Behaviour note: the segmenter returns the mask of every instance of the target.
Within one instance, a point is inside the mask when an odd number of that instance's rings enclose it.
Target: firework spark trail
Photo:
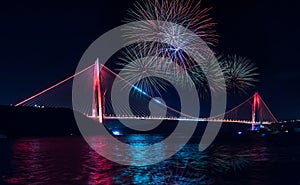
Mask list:
[[[259,81],[255,78],[260,74],[258,73],[257,72],[257,68],[253,62],[245,57],[241,57],[236,55],[227,55],[229,56],[222,58],[224,59],[220,61],[226,81],[226,85],[229,91],[233,91],[234,93],[239,92],[247,94],[247,93],[250,88],[255,86],[255,82]]]

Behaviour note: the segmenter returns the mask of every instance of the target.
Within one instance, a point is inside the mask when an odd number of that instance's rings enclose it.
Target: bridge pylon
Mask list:
[[[256,122],[260,122],[261,124],[264,122],[275,123],[279,122],[277,120],[272,113],[261,97],[258,92],[256,92],[253,97],[252,108],[252,117],[251,121],[252,125],[252,131],[253,129],[254,131]]]
[[[100,70],[99,59],[97,58],[94,65],[94,70],[93,87],[93,93],[92,110],[92,117],[98,117],[100,123],[103,123],[103,100],[101,88],[101,79]]]
[[[251,118],[252,126],[252,132],[255,128],[255,122],[256,114],[257,110],[260,111],[260,97],[258,93],[259,92],[255,92],[254,96],[253,97],[252,112],[252,120]]]

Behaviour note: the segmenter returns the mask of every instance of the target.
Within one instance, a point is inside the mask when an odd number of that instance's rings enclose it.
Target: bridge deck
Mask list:
[[[252,122],[247,120],[225,120],[227,119],[222,120],[205,118],[186,118],[168,117],[143,117],[125,116],[104,116],[106,117],[102,117],[106,120],[160,120],[181,121],[200,122],[213,122],[232,123],[237,123],[248,124],[252,124]],[[273,124],[270,122],[255,122],[254,125],[267,124]],[[87,116],[90,118],[96,120],[100,119],[99,118],[98,116]]]

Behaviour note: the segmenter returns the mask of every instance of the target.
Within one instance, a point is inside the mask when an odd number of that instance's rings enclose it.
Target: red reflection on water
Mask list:
[[[92,150],[82,138],[76,138],[51,138],[29,139],[22,139],[16,140],[12,146],[11,167],[11,171],[4,177],[5,182],[12,184],[68,184],[72,183],[81,184],[113,184],[113,178],[116,171],[114,169],[113,163],[102,157]]]
[[[107,185],[114,184],[114,179],[112,178],[116,175],[115,164],[105,158],[101,156],[95,151],[91,148],[89,148],[88,157],[90,158],[87,160],[88,168],[89,172],[90,170],[88,184],[97,185],[95,184]],[[105,139],[100,136],[96,136],[92,138],[92,139],[94,143],[99,143],[100,146],[102,144],[100,143],[105,143]]]

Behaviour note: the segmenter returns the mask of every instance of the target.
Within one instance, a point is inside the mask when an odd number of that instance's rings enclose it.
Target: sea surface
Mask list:
[[[287,139],[273,141],[269,139],[262,138],[248,142],[239,141],[235,142],[214,142],[208,149],[203,152],[199,152],[197,142],[187,144],[176,154],[170,158],[157,164],[139,167],[121,165],[110,161],[100,155],[90,148],[83,138],[78,136],[71,136],[67,137],[52,137],[30,138],[8,139],[0,139],[0,184],[61,185],[101,184],[105,185],[114,184],[198,184],[247,185],[289,185],[300,184],[300,146],[295,142],[291,142]],[[121,140],[123,140],[130,144],[138,143],[141,144],[148,144],[161,139],[161,136],[139,135],[131,135],[129,136],[122,136]],[[150,160],[155,157],[161,155],[164,151],[155,150],[147,156],[152,156],[142,160]],[[96,145],[102,143],[107,139],[100,136],[95,136],[94,141]]]

